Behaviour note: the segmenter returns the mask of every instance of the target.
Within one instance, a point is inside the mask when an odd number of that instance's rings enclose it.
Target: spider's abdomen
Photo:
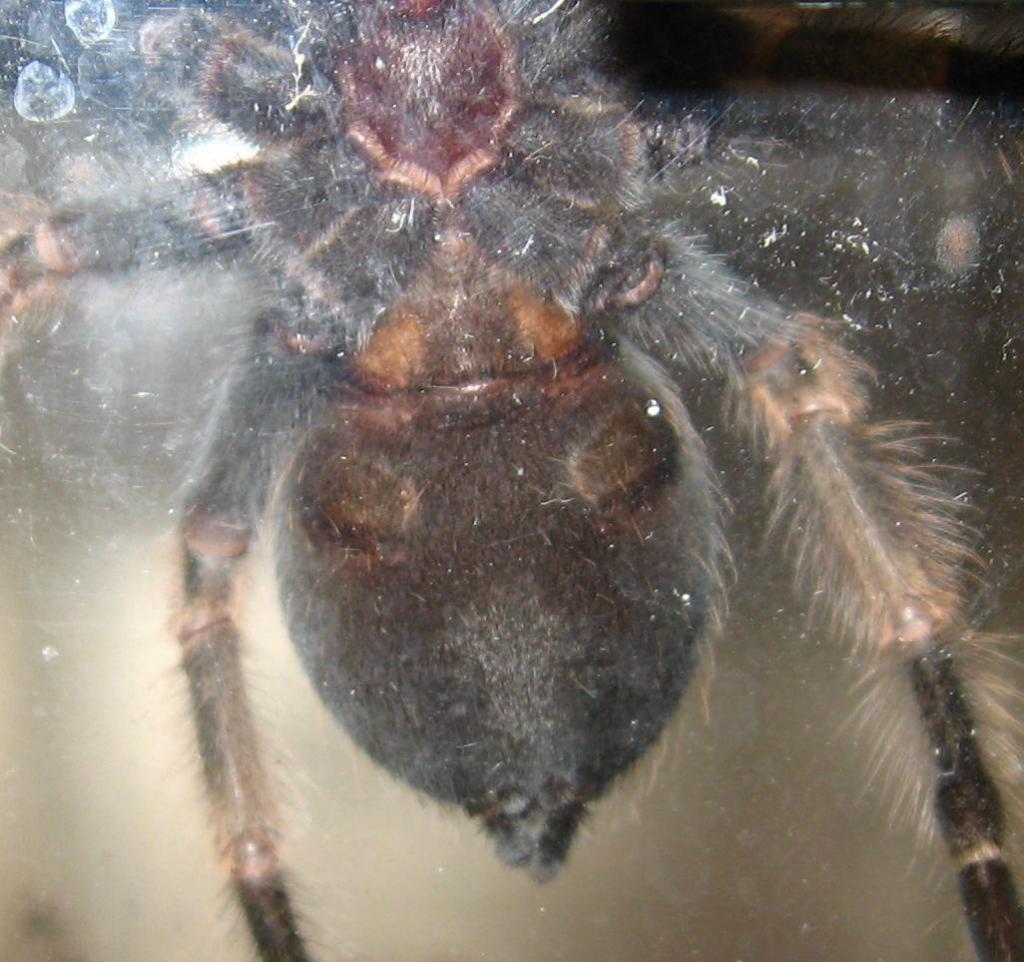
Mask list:
[[[633,378],[604,350],[588,350],[574,361],[501,381],[408,393],[342,395],[311,430],[288,473],[278,540],[280,582],[291,633],[318,692],[356,740],[380,763],[427,793],[481,815],[511,862],[527,862],[541,876],[561,862],[584,804],[645,751],[673,711],[695,663],[695,648],[715,587],[708,556],[715,542],[715,505],[698,442],[673,424],[674,402]]]

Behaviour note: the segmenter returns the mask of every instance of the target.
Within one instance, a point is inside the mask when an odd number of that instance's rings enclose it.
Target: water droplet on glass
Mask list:
[[[61,118],[73,109],[75,102],[75,88],[70,78],[63,72],[39,61],[32,61],[20,70],[13,98],[15,110],[26,120],[37,122],[47,122]]]
[[[96,43],[109,37],[116,23],[116,13],[112,0],[65,0],[65,17],[67,24],[83,44]]]

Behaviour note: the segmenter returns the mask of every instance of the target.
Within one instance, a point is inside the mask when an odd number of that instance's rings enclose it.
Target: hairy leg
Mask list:
[[[185,506],[181,531],[182,574],[181,605],[177,626],[183,668],[188,679],[206,787],[210,798],[218,845],[263,962],[305,962],[309,957],[284,878],[278,852],[279,820],[261,752],[241,664],[242,639],[234,617],[236,586],[271,484],[277,448],[293,435],[317,395],[315,383],[321,373],[318,361],[283,354],[269,341],[257,334],[257,347],[234,371],[213,414]]]
[[[966,572],[973,560],[952,501],[927,465],[919,444],[905,425],[866,423],[868,367],[829,340],[821,322],[802,315],[794,338],[770,344],[746,359],[735,390],[746,421],[762,436],[777,466],[773,480],[776,522],[786,521],[799,575],[836,631],[853,641],[872,670],[906,670],[937,764],[933,805],[942,834],[958,867],[961,893],[978,954],[986,962],[1020,962],[1024,957],[1024,913],[1003,853],[1004,823],[1002,805],[978,744],[970,698],[956,668],[960,650],[971,639],[963,611]]]

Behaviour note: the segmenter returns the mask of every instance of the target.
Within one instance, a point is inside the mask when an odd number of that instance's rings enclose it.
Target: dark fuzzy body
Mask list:
[[[674,710],[696,659],[695,645],[718,588],[703,562],[716,538],[713,494],[699,445],[681,443],[655,386],[627,377],[620,365],[605,358],[557,375],[546,374],[491,398],[401,399],[348,396],[329,406],[299,450],[282,495],[292,506],[278,534],[279,577],[291,632],[318,693],[370,755],[415,787],[481,815],[500,838],[505,818],[515,819],[518,842],[501,848],[514,861],[532,860],[527,825],[544,826],[594,797],[648,748]],[[533,871],[543,874],[555,868],[542,854]],[[572,829],[557,845],[564,856]]]

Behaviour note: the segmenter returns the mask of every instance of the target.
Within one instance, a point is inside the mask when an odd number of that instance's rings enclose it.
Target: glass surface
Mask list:
[[[167,16],[169,4],[87,0],[72,3],[10,2],[0,4],[0,190],[5,198],[34,196],[56,210],[112,206],[153,217],[152,244],[132,270],[73,277],[60,305],[6,337],[0,464],[0,758],[0,957],[25,962],[181,962],[192,959],[251,960],[249,941],[214,852],[174,632],[176,502],[209,401],[258,304],[258,270],[213,257],[181,263],[165,223],[195,196],[181,157],[198,136],[174,104],[151,96],[137,33],[149,16]],[[317,959],[385,960],[788,962],[971,959],[951,866],[940,841],[922,835],[913,805],[898,811],[872,760],[879,731],[856,721],[863,696],[849,650],[807,616],[808,600],[793,589],[782,536],[767,537],[762,493],[770,468],[728,425],[715,382],[693,373],[681,387],[721,473],[736,568],[725,634],[715,645],[714,671],[693,684],[668,731],[644,760],[596,804],[560,877],[543,887],[501,864],[477,826],[400,785],[355,749],[316,699],[282,628],[268,557],[256,557],[242,595],[248,673],[283,814],[282,853]],[[952,14],[932,31],[976,66],[963,75],[865,69],[859,78],[832,60],[749,53],[767,23],[661,8],[633,16],[617,69],[659,93],[649,104],[709,134],[706,153],[678,169],[671,199],[687,229],[788,308],[835,318],[843,338],[879,370],[874,415],[927,423],[936,459],[968,470],[950,476],[976,527],[985,570],[973,606],[980,627],[1002,632],[1024,623],[1021,570],[1024,373],[1024,112],[1005,80],[1024,46],[1024,13]],[[883,731],[917,746],[917,721],[898,682]],[[866,21],[866,34],[913,39],[908,21]],[[1019,643],[998,671],[1009,690],[1019,683]],[[258,16],[257,5],[209,4],[242,19]],[[736,54],[715,59],[726,41]]]

